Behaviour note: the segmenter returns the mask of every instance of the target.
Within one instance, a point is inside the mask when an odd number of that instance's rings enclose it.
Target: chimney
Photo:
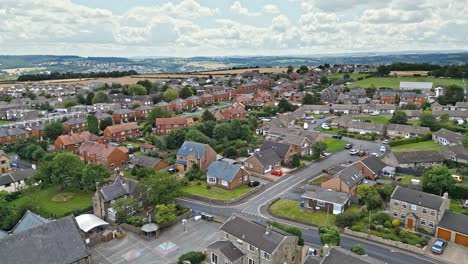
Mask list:
[[[448,192],[446,192],[443,194],[443,198],[447,200],[448,200]]]
[[[271,230],[271,225],[268,224],[266,227],[265,234],[268,235],[270,234]]]

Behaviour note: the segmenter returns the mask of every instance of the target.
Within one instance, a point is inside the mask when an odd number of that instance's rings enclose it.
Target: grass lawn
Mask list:
[[[0,125],[3,125],[11,123],[11,121],[4,120],[0,120]]]
[[[58,187],[48,187],[50,188],[31,192],[26,192],[23,196],[11,202],[17,207],[29,204],[31,204],[37,208],[39,212],[51,215],[56,215],[57,217],[61,217],[68,213],[72,212],[75,209],[83,209],[92,206],[92,193],[74,192],[61,192]]]
[[[349,74],[351,79],[358,80],[356,79],[366,77],[372,75],[369,73],[362,73],[356,74],[352,73],[350,74]],[[345,73],[336,73],[338,74],[334,74],[327,76],[330,79],[339,79],[344,77]]]
[[[410,175],[402,174],[404,175],[398,175],[395,177],[402,177],[401,183],[407,185],[411,184],[411,180],[414,179],[419,179],[420,181],[421,177],[418,177]]]
[[[408,144],[392,147],[391,148],[393,152],[397,152],[414,151],[436,150],[442,149],[442,145],[434,143],[433,141],[424,141],[422,142]]]
[[[347,143],[346,141],[338,139],[330,138],[325,138],[324,141],[327,146],[327,152],[331,152],[332,153],[342,150]]]
[[[468,209],[463,208],[462,205],[464,201],[460,199],[458,200],[452,199],[450,203],[450,208],[448,208],[452,211],[463,214],[467,214],[468,216]]]
[[[300,207],[299,202],[291,200],[282,199],[271,205],[270,210],[273,214],[282,217],[296,221],[313,225],[321,226],[327,224],[327,213],[323,212],[313,212],[306,209]],[[336,216],[329,212],[328,217],[328,224],[335,225],[335,220]]]
[[[184,191],[191,194],[202,196],[210,198],[223,200],[227,200],[236,198],[243,194],[247,193],[251,188],[245,185],[239,187],[232,190],[228,190],[221,188],[215,187],[211,187],[211,189],[207,189],[208,184],[205,182],[201,182],[201,185],[197,185],[196,182],[190,182],[188,186],[184,187]]]
[[[391,116],[357,116],[352,118],[355,120],[368,120],[372,122],[372,123],[381,124],[388,124],[390,119],[391,119]]]
[[[328,129],[324,129],[320,126],[316,128],[316,130],[321,131],[321,132],[335,135],[338,135],[340,131],[339,129],[333,129],[335,128]]]
[[[403,77],[399,78],[395,77],[373,77],[363,80],[357,81],[349,85],[349,87],[362,87],[366,88],[373,87],[379,88],[380,87],[386,87],[398,89],[401,82],[433,82],[433,87],[444,86],[455,84],[460,86],[464,86],[461,79],[444,79],[424,77]]]

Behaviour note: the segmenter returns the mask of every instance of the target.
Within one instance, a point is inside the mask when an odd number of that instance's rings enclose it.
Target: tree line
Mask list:
[[[439,77],[462,78],[468,75],[468,63],[463,65],[441,65],[425,63],[395,63],[388,65],[382,65],[378,67],[377,74],[381,76],[389,75],[391,71],[429,71],[429,76]]]
[[[120,77],[134,75],[139,74],[133,70],[127,71],[119,71],[101,72],[79,73],[67,72],[63,73],[57,72],[53,72],[49,74],[42,73],[36,74],[25,74],[18,77],[16,81],[35,81],[48,80],[63,79],[86,78],[110,77]]]

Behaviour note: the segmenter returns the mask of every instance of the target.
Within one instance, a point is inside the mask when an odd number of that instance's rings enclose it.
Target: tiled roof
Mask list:
[[[336,174],[335,177],[339,177],[346,185],[350,187],[354,186],[359,183],[363,180],[364,176],[361,171],[353,166],[349,166],[344,169]]]
[[[262,163],[262,166],[267,167],[270,165],[274,165],[280,163],[280,157],[276,154],[274,150],[270,149],[267,149],[262,151],[256,152],[253,155],[254,158],[258,160],[261,165]]]
[[[136,122],[132,122],[130,123],[125,123],[116,125],[108,126],[106,129],[110,131],[112,133],[118,133],[131,130],[138,129],[139,129],[139,127]]]
[[[66,125],[71,125],[78,124],[87,123],[87,120],[79,118],[74,118],[70,119],[63,123]]]
[[[85,141],[97,141],[101,138],[87,131],[83,132],[74,134],[62,135],[57,138],[57,140],[61,140],[62,142],[65,146],[69,145],[80,144]]]
[[[50,221],[28,210],[18,222],[15,226],[11,231],[12,235],[20,232],[25,231],[30,229],[44,224],[50,222]]]
[[[102,144],[90,141],[84,141],[78,150],[80,153],[83,152],[94,154],[101,157],[106,158],[113,152],[116,148],[107,144]]]
[[[207,145],[205,144],[194,142],[189,141],[185,141],[181,147],[177,152],[177,155],[187,156],[190,155],[194,155],[197,159],[201,159],[205,154],[206,149]]]
[[[231,241],[217,241],[206,247],[209,249],[215,249],[220,251],[229,261],[234,262],[240,258],[245,255],[242,251],[237,248]]]
[[[451,142],[456,143],[460,143],[463,136],[462,134],[458,133],[442,128],[443,129],[441,129],[434,133],[435,136],[443,138]]]
[[[155,120],[155,124],[156,126],[163,125],[186,125],[193,124],[194,122],[195,121],[191,118],[183,117],[171,117],[167,118],[156,118]]]
[[[461,214],[447,210],[446,209],[438,225],[439,227],[453,231],[455,231],[462,234],[468,235],[468,216],[463,214]]]
[[[445,158],[441,155],[439,151],[434,150],[430,150],[428,151],[418,151],[398,152],[394,152],[392,153],[398,162],[399,163],[414,163],[435,162],[443,162]]]

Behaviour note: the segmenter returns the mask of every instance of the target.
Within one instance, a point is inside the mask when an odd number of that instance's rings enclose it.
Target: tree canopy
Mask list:
[[[340,244],[340,234],[339,229],[333,226],[322,226],[318,229],[320,240],[322,245],[335,246],[339,246]]]
[[[44,137],[50,140],[54,140],[59,136],[65,133],[65,129],[62,122],[52,122],[45,125],[43,133]]]
[[[390,118],[389,122],[391,123],[400,124],[406,124],[408,120],[408,118],[405,112],[402,111],[404,110],[398,109],[393,113],[391,120]]]
[[[187,98],[193,95],[193,92],[190,86],[186,86],[182,88],[179,93],[180,98],[186,99]]]
[[[432,168],[423,174],[422,178],[422,182],[423,190],[429,192],[439,195],[449,190],[449,188],[456,184],[456,180],[452,177],[450,172],[447,167],[443,166],[437,166]]]
[[[362,184],[358,186],[357,191],[357,195],[361,203],[362,203],[366,204],[367,208],[371,210],[381,207],[381,206],[383,202],[381,197],[376,188],[373,188],[367,185]]]
[[[455,105],[457,101],[458,102],[463,102],[465,98],[465,93],[463,87],[456,85],[450,85],[444,89],[444,94],[438,97],[437,99],[440,104],[444,105],[448,104]]]
[[[212,113],[207,109],[203,112],[202,116],[202,120],[203,122],[212,121],[216,121],[216,119]]]
[[[147,89],[143,86],[139,84],[132,84],[134,85],[130,85],[127,89],[127,92],[128,94],[133,96],[138,95],[146,95],[147,93]]]
[[[170,204],[175,202],[175,199],[184,195],[183,188],[181,181],[166,172],[157,172],[154,174],[141,181],[143,186],[147,201],[152,205],[163,204]]]
[[[420,125],[424,127],[429,127],[431,131],[436,131],[440,129],[441,127],[441,125],[440,124],[432,114],[427,112],[423,112],[420,116],[419,118],[420,122]]]
[[[179,95],[178,94],[177,90],[173,89],[174,88],[170,88],[168,89],[164,92],[163,97],[166,102],[169,102],[178,98]]]
[[[88,115],[87,120],[88,131],[93,134],[97,135],[99,134],[99,130],[98,121],[95,115]]]
[[[278,106],[278,112],[282,113],[287,112],[291,112],[295,110],[296,110],[297,107],[291,104],[287,99],[283,98],[279,101]]]
[[[99,91],[94,95],[92,99],[92,103],[91,104],[103,103],[107,103],[111,102],[111,100],[109,96],[106,92],[102,91]]]

